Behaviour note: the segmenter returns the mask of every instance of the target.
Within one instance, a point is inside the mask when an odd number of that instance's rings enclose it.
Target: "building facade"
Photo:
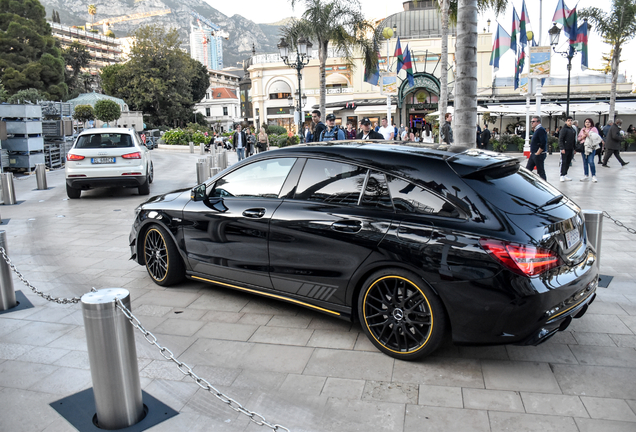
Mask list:
[[[122,61],[122,49],[118,39],[87,31],[81,30],[75,27],[69,27],[57,23],[49,22],[54,37],[60,41],[61,48],[65,49],[69,47],[73,42],[77,42],[86,47],[91,57],[89,65],[90,73],[95,74],[102,68]]]
[[[197,26],[191,24],[190,33],[190,56],[203,64],[211,70],[219,70],[223,69],[223,38],[220,36],[216,36],[214,31],[205,25]]]

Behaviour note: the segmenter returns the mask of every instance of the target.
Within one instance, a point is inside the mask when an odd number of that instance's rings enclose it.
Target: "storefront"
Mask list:
[[[397,102],[399,111],[398,116],[399,120],[399,124],[403,124],[411,129],[413,133],[423,137],[425,130],[432,131],[432,125],[428,124],[425,119],[426,115],[438,110],[440,87],[440,83],[437,77],[427,73],[416,73],[414,76],[414,84],[412,87],[407,80],[403,81],[399,89]]]

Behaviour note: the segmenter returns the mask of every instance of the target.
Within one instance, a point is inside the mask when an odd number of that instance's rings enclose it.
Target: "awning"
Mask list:
[[[355,109],[354,114],[359,115],[384,114],[385,116],[387,112],[387,105],[370,105],[368,106],[360,106]],[[396,112],[396,106],[391,104],[391,112],[394,113]]]

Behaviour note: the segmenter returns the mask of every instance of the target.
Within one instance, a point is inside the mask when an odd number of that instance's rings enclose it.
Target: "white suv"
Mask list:
[[[134,129],[112,128],[93,128],[81,132],[66,157],[66,165],[65,169],[67,194],[69,198],[79,198],[82,190],[100,187],[120,186],[125,187],[137,187],[140,195],[148,195],[154,174],[152,161],[149,150],[143,143]]]

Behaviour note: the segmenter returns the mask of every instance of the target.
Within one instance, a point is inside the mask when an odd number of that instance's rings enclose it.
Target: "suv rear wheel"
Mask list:
[[[70,186],[67,183],[66,187],[67,195],[70,199],[76,199],[80,198],[81,194],[81,189],[74,188]]]

